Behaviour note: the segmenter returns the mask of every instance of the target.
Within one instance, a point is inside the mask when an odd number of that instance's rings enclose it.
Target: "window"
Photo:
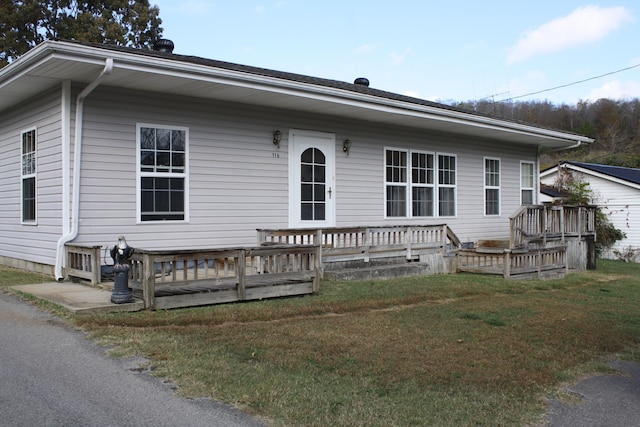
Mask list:
[[[500,215],[500,160],[492,158],[484,158],[484,171],[485,179],[484,177],[485,197],[485,215]]]
[[[324,153],[320,150],[316,148],[309,148],[301,154],[301,221],[324,221],[326,216],[326,196],[326,159]]]
[[[408,214],[406,208],[407,202],[407,190],[408,186],[407,177],[407,152],[398,150],[386,150],[386,206],[387,216],[392,217],[404,217]]]
[[[138,125],[138,154],[139,176],[139,217],[141,221],[178,221],[187,219],[186,211],[187,203],[187,162],[188,130],[181,128],[157,127],[146,125]]]
[[[521,164],[521,204],[523,205],[534,204],[534,162],[526,162],[522,161]]]
[[[36,149],[36,129],[22,132],[21,138],[22,152],[21,159],[21,174],[22,222],[27,223],[36,223],[36,196],[37,192],[36,183],[36,170],[37,166]]]
[[[438,205],[438,216],[455,216],[455,193],[456,177],[455,156],[438,155],[438,169],[435,164],[436,156],[432,153],[392,149],[385,149],[386,217],[435,217],[434,209]],[[439,179],[436,185],[436,175]]]
[[[456,157],[449,155],[438,155],[438,216],[456,216],[456,197],[455,193],[456,187]]]
[[[433,154],[417,152],[411,152],[412,160],[411,165],[412,175],[411,179],[412,189],[412,217],[428,217],[433,216],[434,204],[434,158]]]

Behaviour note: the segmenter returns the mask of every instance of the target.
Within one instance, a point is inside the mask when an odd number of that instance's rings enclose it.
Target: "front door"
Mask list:
[[[289,226],[295,228],[311,228],[330,227],[335,225],[335,165],[335,134],[296,130],[291,130],[289,140],[290,198],[290,215]]]

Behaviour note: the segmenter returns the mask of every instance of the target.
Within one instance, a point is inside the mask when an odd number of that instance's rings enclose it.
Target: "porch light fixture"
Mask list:
[[[282,135],[281,131],[277,130],[276,129],[273,133],[273,144],[275,145],[279,148],[282,137]]]
[[[348,139],[345,139],[343,143],[343,152],[345,152],[347,156],[349,155],[352,142]]]

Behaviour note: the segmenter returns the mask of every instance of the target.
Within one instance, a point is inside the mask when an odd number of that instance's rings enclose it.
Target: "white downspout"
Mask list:
[[[103,78],[111,72],[113,68],[113,58],[106,58],[104,68],[98,77],[91,82],[78,96],[76,102],[74,149],[73,178],[72,208],[71,223],[71,228],[69,232],[60,237],[57,243],[55,270],[55,276],[56,280],[60,280],[64,278],[62,271],[64,260],[64,245],[77,237],[79,225],[80,178],[81,167],[82,135],[84,102],[85,98],[102,82]],[[68,187],[62,191],[69,191]]]

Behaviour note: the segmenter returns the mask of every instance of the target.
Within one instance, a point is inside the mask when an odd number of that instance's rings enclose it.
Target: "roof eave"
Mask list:
[[[331,106],[339,107],[340,114],[371,121],[447,131],[452,131],[511,142],[515,144],[528,144],[550,149],[566,149],[582,144],[592,143],[593,139],[582,136],[521,123],[507,121],[492,117],[382,97],[355,91],[229,69],[218,68],[165,57],[149,56],[124,51],[110,50],[69,42],[59,42],[45,41],[0,71],[0,90],[8,83],[32,72],[52,58],[88,63],[101,67],[106,57],[114,58],[114,71],[119,69],[134,73],[151,74],[169,79],[199,80],[218,83],[246,91],[270,93],[269,106],[278,107],[284,99],[295,99],[308,101],[308,109],[334,110]],[[87,81],[91,79],[93,75],[86,75]]]

